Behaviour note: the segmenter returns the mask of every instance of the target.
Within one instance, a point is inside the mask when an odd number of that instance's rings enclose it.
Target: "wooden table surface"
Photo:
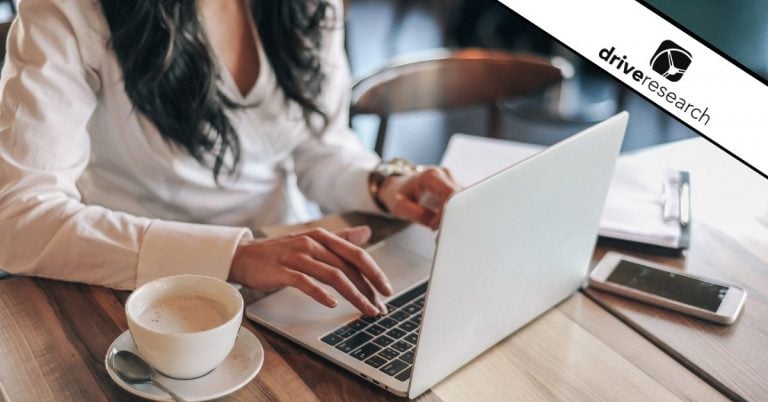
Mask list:
[[[638,165],[687,170],[691,173],[693,222],[691,248],[685,252],[685,259],[666,259],[640,254],[635,255],[656,260],[688,272],[740,285],[749,293],[741,317],[733,326],[722,326],[660,309],[650,307],[595,290],[587,291],[587,295],[712,385],[732,399],[768,400],[768,181],[703,139],[699,138],[671,143],[647,149],[630,156]]]
[[[747,290],[748,297],[740,318],[735,324],[728,326],[715,324],[673,312],[648,306],[598,290],[587,289],[586,294],[712,385],[731,399],[768,400],[768,264],[757,258],[723,233],[711,226],[695,222],[692,229],[693,241],[684,259],[670,259],[618,250],[638,257],[655,260],[666,265],[678,268],[682,271],[735,284]]]
[[[551,311],[504,340],[422,396],[420,400],[529,400],[533,399],[606,400],[722,400],[725,396],[701,377],[701,372],[691,370],[676,360],[695,346],[684,346],[678,354],[659,347],[589,298],[604,304],[616,302],[600,295],[576,293]],[[93,286],[26,277],[13,277],[0,282],[0,388],[11,401],[68,400],[128,400],[136,398],[113,383],[105,371],[103,359],[111,342],[127,328],[123,304],[129,293]],[[224,400],[395,400],[391,394],[370,385],[332,364],[278,336],[245,320],[244,325],[259,337],[266,354],[264,368],[250,384]],[[741,323],[729,330],[681,317],[667,317],[670,323],[677,323],[691,338],[702,337],[700,344],[711,347],[718,330],[733,333],[747,327],[753,316],[744,316]],[[326,219],[323,224],[331,228],[362,222],[357,217]],[[768,370],[753,374],[754,381],[765,380]],[[629,306],[626,311],[642,314],[642,308]],[[739,366],[740,358],[731,357],[732,365]],[[252,292],[244,291],[246,299],[253,300]],[[668,314],[653,309],[661,318]],[[742,386],[759,388],[746,381]],[[269,234],[281,232],[273,227]],[[730,386],[719,390],[730,392]]]
[[[718,392],[586,297],[578,293],[552,311],[505,340],[420,398],[424,400],[511,399],[600,399],[671,400],[676,398],[703,400],[724,399]],[[76,400],[127,400],[137,398],[115,385],[104,370],[103,359],[111,342],[127,328],[123,307],[127,292],[116,292],[105,288],[40,279],[17,277],[0,282],[0,314],[3,324],[0,330],[0,382],[11,401]],[[265,364],[258,376],[243,389],[224,399],[231,400],[380,400],[395,399],[391,394],[369,385],[339,368],[246,320],[243,325],[258,336],[265,349]]]

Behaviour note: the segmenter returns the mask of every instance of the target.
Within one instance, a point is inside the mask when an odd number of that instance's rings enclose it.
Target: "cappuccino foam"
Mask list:
[[[156,331],[167,333],[183,333],[203,331],[217,327],[225,323],[229,318],[224,305],[214,299],[200,295],[179,295],[160,298],[152,301],[139,315],[138,320],[141,324]]]

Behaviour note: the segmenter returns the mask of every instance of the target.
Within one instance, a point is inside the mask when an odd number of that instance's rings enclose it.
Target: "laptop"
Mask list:
[[[553,307],[576,291],[585,280],[596,240],[599,221],[628,120],[628,113],[622,112],[550,147],[453,195],[444,206],[441,227],[437,234],[419,225],[413,225],[370,248],[369,252],[389,277],[396,293],[386,301],[390,312],[384,317],[364,317],[348,303],[341,303],[334,309],[326,308],[293,288],[285,288],[250,305],[246,311],[250,319],[324,357],[364,379],[399,396],[416,397],[504,338]]]

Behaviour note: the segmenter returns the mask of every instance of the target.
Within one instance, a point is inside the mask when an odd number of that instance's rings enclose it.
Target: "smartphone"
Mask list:
[[[609,251],[589,275],[589,284],[593,287],[721,324],[732,324],[738,316],[746,299],[746,291],[740,287],[684,273],[650,262]]]

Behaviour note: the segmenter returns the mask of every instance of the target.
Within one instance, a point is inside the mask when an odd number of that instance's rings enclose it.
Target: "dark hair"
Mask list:
[[[126,93],[137,110],[149,119],[168,142],[184,149],[200,163],[212,169],[214,178],[217,182],[221,169],[225,168],[230,175],[236,173],[240,158],[239,139],[225,112],[230,109],[243,107],[225,96],[218,88],[219,74],[197,10],[197,0],[100,0],[105,17],[111,31],[110,45],[122,69]],[[326,115],[317,101],[322,89],[324,78],[321,62],[322,29],[326,27],[333,7],[325,0],[247,0],[265,52],[275,72],[278,83],[288,99],[301,106],[306,123],[311,129],[310,116],[319,115],[327,123]]]

